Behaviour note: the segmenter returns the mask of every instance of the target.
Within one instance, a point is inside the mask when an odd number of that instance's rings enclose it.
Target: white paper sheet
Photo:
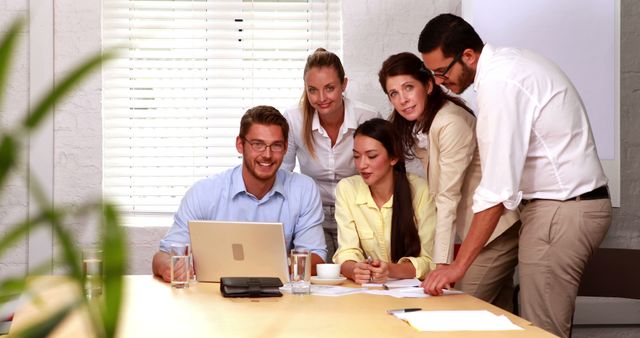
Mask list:
[[[486,310],[468,311],[455,311],[419,311],[404,313],[399,313],[393,314],[397,317],[408,322],[412,326],[420,331],[431,331],[435,332],[448,331],[495,331],[518,330],[523,330],[522,328],[514,324],[506,317],[502,315],[496,315]]]
[[[421,282],[416,278],[412,278],[414,279],[390,279],[385,283],[388,288],[398,288],[411,287],[420,286]],[[365,287],[383,287],[383,283],[366,283],[361,286]]]
[[[424,293],[424,289],[420,287],[406,287],[402,288],[392,288],[388,290],[378,290],[380,289],[373,290],[368,290],[364,292],[368,294],[380,295],[384,295],[391,296],[397,298],[423,298],[432,297],[429,295]],[[445,288],[443,295],[449,295],[462,294],[462,291],[454,290],[446,290]]]
[[[312,284],[310,290],[311,295],[326,296],[333,296],[333,297],[359,293],[365,292],[368,289],[362,288],[353,288],[340,286],[322,285],[316,285]],[[291,287],[288,283],[279,288],[281,292],[286,293],[291,293]]]

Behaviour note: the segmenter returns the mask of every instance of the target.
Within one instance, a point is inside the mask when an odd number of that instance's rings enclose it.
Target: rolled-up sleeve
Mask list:
[[[518,206],[522,197],[522,193],[519,188],[531,136],[531,129],[534,113],[540,109],[537,103],[517,83],[504,79],[492,79],[484,80],[478,91],[478,98],[479,112],[476,126],[478,145],[482,167],[482,178],[473,198],[473,212],[477,213],[501,203],[508,209],[515,210]]]

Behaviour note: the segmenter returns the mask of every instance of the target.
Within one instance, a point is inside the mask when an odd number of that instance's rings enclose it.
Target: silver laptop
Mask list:
[[[196,277],[199,282],[219,282],[221,277],[279,277],[284,284],[288,281],[288,272],[286,248],[282,223],[207,221],[189,221],[190,236]]]

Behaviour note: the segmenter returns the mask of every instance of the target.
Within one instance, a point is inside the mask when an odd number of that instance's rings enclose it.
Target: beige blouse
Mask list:
[[[423,164],[429,186],[429,191],[435,201],[437,213],[436,231],[432,256],[434,263],[450,263],[453,259],[453,248],[456,232],[463,241],[469,230],[473,215],[472,208],[474,191],[481,181],[481,168],[475,133],[476,118],[463,109],[450,101],[443,106],[434,119],[428,135],[429,142],[428,149],[416,147],[415,152]],[[493,240],[518,221],[519,217],[517,211],[505,211],[487,243]]]

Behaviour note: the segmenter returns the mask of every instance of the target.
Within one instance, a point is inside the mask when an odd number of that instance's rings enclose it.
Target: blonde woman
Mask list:
[[[303,75],[304,89],[299,105],[284,112],[290,126],[288,149],[282,167],[288,170],[293,170],[298,159],[300,172],[314,179],[320,191],[325,216],[323,225],[327,247],[327,256],[329,260],[337,248],[337,229],[335,219],[335,190],[337,182],[341,179],[357,174],[352,159],[353,133],[362,122],[381,115],[373,108],[343,96],[348,82],[340,59],[333,53],[320,48],[308,56]]]

